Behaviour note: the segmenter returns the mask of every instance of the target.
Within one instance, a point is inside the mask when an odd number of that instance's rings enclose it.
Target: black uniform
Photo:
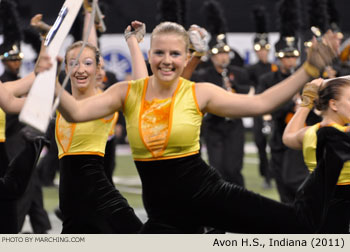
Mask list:
[[[113,175],[116,165],[116,161],[115,154],[116,156],[117,139],[115,135],[111,136],[110,135],[106,144],[104,160],[104,166],[106,174],[108,178],[111,182],[113,185]],[[111,86],[117,82],[117,79],[114,73],[109,71],[106,71],[105,79],[104,79],[103,83],[105,86],[104,90],[108,89]],[[120,111],[119,114],[120,116]],[[119,121],[119,116],[118,119]]]
[[[6,143],[5,141],[6,150],[9,160],[11,160],[20,150],[24,144],[24,140],[22,139],[18,133],[24,126],[24,124],[20,123],[18,119],[18,115],[14,114],[6,114]],[[6,70],[5,71],[1,76],[0,79],[3,83],[5,82],[18,80],[20,78],[18,75]]]
[[[12,160],[7,167],[5,174],[0,178],[0,233],[18,233],[18,225],[17,218],[18,220],[17,209],[17,201],[19,197],[23,194],[26,189],[37,160],[39,156],[42,146],[41,140],[33,141],[24,141],[25,144],[20,152],[19,152],[17,157]]]
[[[208,155],[210,165],[217,169],[225,180],[239,185],[244,186],[244,180],[241,171],[243,167],[244,145],[244,129],[242,119],[234,119],[219,117],[208,113],[203,119],[202,130],[202,135],[206,144]],[[249,84],[250,83],[248,74],[245,69],[235,66],[229,66],[227,76],[232,84],[232,88],[238,93],[248,93],[250,87]],[[213,66],[211,66],[200,70],[193,75],[193,80],[199,82],[203,81],[210,82],[223,88],[223,77],[216,70]]]
[[[151,161],[134,161],[142,181],[144,205],[149,218],[141,230],[142,233],[196,233],[201,226],[211,226],[218,229],[236,233],[318,233],[321,225],[345,160],[349,160],[350,136],[332,127],[324,127],[319,130],[317,148],[318,164],[314,172],[310,174],[301,187],[293,204],[280,203],[253,193],[236,185],[223,181],[214,169],[210,167],[202,160],[198,154],[181,158]]]
[[[259,159],[260,160],[259,167],[260,175],[265,178],[266,182],[269,183],[270,179],[269,164],[266,150],[267,142],[266,136],[262,133],[263,125],[263,120],[262,116],[257,116],[253,118],[254,122],[253,129],[254,140],[256,145],[258,149]],[[258,85],[260,76],[264,74],[275,70],[272,68],[277,68],[277,66],[273,64],[269,63],[263,63],[262,61],[258,61],[258,62],[254,64],[247,67],[248,72],[250,77],[250,79],[255,88],[255,92],[258,93],[259,88]]]
[[[55,142],[55,118],[51,118],[46,134],[47,138],[50,143],[47,147],[47,151],[45,155],[41,158],[37,166],[37,169],[38,175],[40,179],[40,183],[44,186],[54,186],[54,180],[56,176],[56,172],[60,171],[59,170],[58,151],[57,146]]]
[[[18,230],[20,231],[22,229],[23,223],[27,214],[29,214],[31,222],[34,232],[42,233],[45,232],[51,228],[50,222],[46,211],[43,206],[43,194],[40,181],[37,172],[34,172],[31,180],[28,185],[27,189],[17,203],[18,214],[19,224]],[[19,122],[18,115],[14,114],[6,114],[6,137],[5,146],[6,152],[10,161],[17,156],[17,154],[21,152],[26,144],[24,139],[19,133],[25,126],[23,123]],[[1,82],[14,81],[20,78],[17,74],[14,74],[6,70],[0,78]]]
[[[271,137],[269,143],[271,150],[270,171],[271,169],[272,174],[276,181],[278,191],[282,202],[290,203],[294,201],[295,195],[298,188],[308,175],[308,170],[303,159],[302,151],[290,149],[283,144],[282,139],[284,130],[288,122],[288,118],[291,118],[294,113],[294,109],[295,105],[294,101],[290,100],[281,106],[272,113],[273,128]],[[290,76],[278,71],[265,74],[260,78],[259,84],[260,92],[261,92]],[[314,122],[319,120],[314,113],[311,113],[307,122]]]

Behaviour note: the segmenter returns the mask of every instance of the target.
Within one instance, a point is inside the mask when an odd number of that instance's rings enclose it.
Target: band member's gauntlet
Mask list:
[[[307,59],[303,66],[305,70],[311,77],[315,78],[319,77],[324,68],[332,63],[333,60],[337,55],[334,44],[335,44],[334,40],[335,40],[334,34],[332,32],[328,32],[321,38],[317,40],[319,41],[314,40],[312,46],[308,50],[307,55]]]
[[[193,55],[199,57],[204,56],[209,49],[208,45],[209,41],[209,36],[207,31],[203,28],[196,25],[191,25],[191,26],[188,32],[190,40],[190,49],[194,50],[194,51]]]
[[[318,93],[319,87],[317,84],[310,82],[304,86],[302,94],[302,101],[300,105],[302,107],[306,107],[310,109],[310,110],[312,109],[314,105],[314,101],[318,98]]]
[[[126,28],[124,32],[124,36],[126,41],[132,36],[135,35],[136,39],[137,39],[138,43],[142,41],[146,32],[146,27],[144,23],[141,24],[143,25],[141,25],[135,29],[133,29],[130,25]]]

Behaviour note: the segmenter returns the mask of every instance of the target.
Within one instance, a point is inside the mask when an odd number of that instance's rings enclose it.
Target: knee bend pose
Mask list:
[[[57,114],[56,125],[56,140],[59,152],[60,174],[60,185],[59,194],[60,206],[63,216],[63,233],[137,233],[141,226],[141,223],[126,200],[112,184],[105,173],[103,163],[103,158],[108,135],[113,124],[116,114],[112,112],[105,117],[82,123],[70,123],[65,120],[60,113]],[[73,97],[78,100],[83,100],[89,97],[101,95],[96,84],[96,75],[100,68],[99,60],[100,58],[98,49],[89,43],[84,49],[76,65],[73,64],[83,44],[81,41],[73,44],[67,49],[65,58],[66,64],[66,71],[73,67],[70,77]]]
[[[314,232],[318,222],[312,219],[313,215],[306,208],[308,201],[293,205],[282,204],[255,194],[221,179],[219,175],[203,161],[199,155],[199,133],[203,115],[207,112],[226,117],[252,116],[269,112],[292,97],[306,82],[334,57],[332,33],[326,34],[325,43],[319,43],[315,41],[305,65],[288,78],[261,94],[254,96],[230,93],[210,83],[194,83],[180,77],[188,61],[188,35],[182,26],[171,22],[165,22],[158,25],[152,32],[149,59],[153,75],[149,77],[128,82],[117,83],[101,94],[77,101],[63,90],[59,111],[68,121],[77,122],[93,120],[109,115],[116,111],[122,110],[126,119],[128,137],[131,145],[133,157],[142,181],[144,205],[149,219],[141,231],[147,233],[196,233],[201,226],[209,226],[232,232],[263,233],[281,233]],[[318,184],[310,178],[304,196]],[[84,78],[77,75],[76,82],[83,84]],[[61,89],[58,83],[57,92]]]
[[[343,78],[338,78],[322,83],[323,79],[317,79],[306,85],[303,92],[303,102],[286,128],[283,136],[283,140],[285,144],[292,148],[303,150],[303,154],[305,162],[308,167],[310,172],[314,171],[317,163],[316,158],[317,132],[321,127],[329,126],[344,132],[350,132],[350,127],[345,125],[350,123],[350,106],[349,102],[350,96],[350,80]],[[350,162],[346,162],[341,172],[332,198],[330,204],[327,215],[319,232],[328,233],[349,233],[350,209]],[[310,127],[304,127],[306,117],[313,108],[315,99],[315,106],[322,114],[322,121]]]
[[[63,217],[63,226],[62,233],[137,233],[142,224],[126,200],[114,186],[104,167],[104,159],[105,149],[109,133],[117,120],[118,114],[114,112],[102,118],[83,123],[68,123],[59,112],[56,119],[56,138],[59,154],[60,177],[59,202]],[[74,43],[67,49],[65,58],[66,68],[66,73],[70,73],[71,88],[73,97],[79,101],[102,93],[98,86],[101,73],[101,57],[99,51],[96,47],[97,43],[96,29],[92,29],[88,37],[89,42],[83,51],[76,65],[74,63],[83,44],[82,40]],[[84,31],[91,18],[91,14],[87,10],[85,14]],[[127,44],[138,43],[132,39]],[[141,22],[132,25],[141,26]]]

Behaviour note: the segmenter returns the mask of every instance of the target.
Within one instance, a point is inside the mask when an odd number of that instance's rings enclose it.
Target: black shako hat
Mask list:
[[[253,14],[253,18],[254,20],[256,33],[253,40],[254,48],[255,51],[259,51],[262,49],[270,50],[271,46],[269,42],[267,29],[266,28],[266,11],[264,7],[260,5],[256,5],[258,6],[254,6],[252,14]]]
[[[211,0],[204,3],[203,10],[204,14],[206,18],[206,27],[207,31],[211,34],[211,38],[209,42],[210,54],[214,55],[221,52],[225,52],[227,53],[231,51],[230,47],[227,43],[227,35],[226,37],[227,27],[225,17],[221,4],[216,1]]]
[[[280,28],[280,37],[279,41],[275,45],[275,53],[276,57],[280,58],[289,57],[299,57],[300,53],[298,45],[298,41],[297,32],[299,28],[300,24],[299,17],[299,0],[282,0],[277,5],[278,9],[280,24],[279,22]]]
[[[2,21],[3,25],[3,42],[0,46],[0,59],[4,61],[9,60],[22,60],[24,55],[21,51],[20,47],[20,43],[22,39],[22,31],[20,26],[19,17],[17,10],[17,6],[15,2],[10,0],[2,0],[0,3],[0,17]]]

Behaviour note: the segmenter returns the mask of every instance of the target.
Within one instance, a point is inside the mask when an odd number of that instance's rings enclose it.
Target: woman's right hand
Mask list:
[[[208,45],[209,41],[209,36],[207,31],[203,28],[197,25],[191,25],[191,26],[188,31],[191,44],[190,47],[198,53],[204,55],[208,51],[209,47]]]

